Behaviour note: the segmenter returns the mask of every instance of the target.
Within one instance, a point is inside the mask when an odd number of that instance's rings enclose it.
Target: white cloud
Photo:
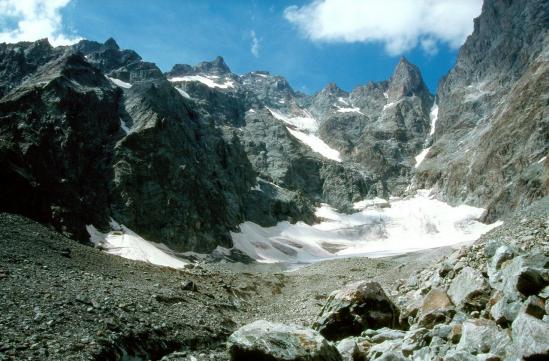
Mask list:
[[[251,39],[252,41],[250,50],[253,56],[257,58],[259,56],[260,42],[256,35],[255,31],[253,29],[250,33]]]
[[[292,23],[311,40],[322,42],[376,42],[384,44],[386,51],[392,55],[400,54],[419,46],[430,55],[436,53],[438,44],[444,43],[453,48],[459,47],[473,30],[473,18],[479,15],[482,7],[482,0],[316,0],[311,3],[302,7],[292,6],[285,9],[284,14],[285,18]]]
[[[55,46],[71,44],[81,39],[71,35],[64,34],[62,28],[62,17],[59,11],[72,0],[0,0],[0,42],[12,43],[22,41],[34,41],[43,38],[48,38],[50,43]]]

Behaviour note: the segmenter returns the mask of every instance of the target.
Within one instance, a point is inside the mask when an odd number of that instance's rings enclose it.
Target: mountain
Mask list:
[[[474,30],[460,50],[456,65],[441,82],[437,94],[437,100],[439,109],[433,144],[414,176],[415,186],[419,188],[435,188],[438,196],[455,204],[466,203],[487,208],[486,220],[494,220],[528,204],[533,200],[549,194],[549,122],[547,93],[549,95],[549,38],[548,34],[549,4],[543,0],[523,1],[505,1],[485,0],[481,17],[475,19]]]
[[[82,241],[87,241],[86,224],[106,230],[112,218],[152,241],[163,243],[175,250],[208,252],[220,245],[231,246],[231,234],[244,220],[271,227],[281,221],[314,223],[316,206],[324,202],[341,211],[352,212],[354,203],[365,198],[405,195],[419,188],[431,188],[437,197],[455,204],[466,203],[487,208],[486,220],[493,220],[548,194],[547,39],[547,3],[542,1],[514,2],[486,0],[482,16],[475,20],[475,30],[461,49],[456,65],[441,82],[436,97],[429,93],[418,68],[402,57],[389,80],[369,83],[347,92],[332,83],[312,96],[295,91],[283,77],[261,70],[240,75],[233,73],[222,57],[195,65],[177,64],[166,74],[131,50],[122,50],[112,38],[103,43],[84,40],[72,46],[54,48],[45,40],[14,44],[0,44],[0,156],[4,186],[0,192],[2,211],[15,212],[33,218]]]

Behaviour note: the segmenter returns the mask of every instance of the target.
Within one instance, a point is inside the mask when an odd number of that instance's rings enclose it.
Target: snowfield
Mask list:
[[[318,128],[318,124],[317,120],[313,118],[311,114],[305,111],[304,111],[304,116],[298,116],[290,117],[292,116],[287,116],[277,111],[267,107],[273,117],[286,123],[300,130],[311,132],[316,132]]]
[[[430,111],[430,121],[431,119],[430,135],[432,136],[435,132],[436,123],[438,119],[438,114],[439,108],[435,101]]]
[[[421,163],[422,163],[425,158],[425,157],[428,153],[430,149],[430,147],[422,150],[415,158],[416,164],[415,163],[415,168],[418,168]]]
[[[123,88],[128,89],[132,87],[132,84],[115,78],[109,77],[107,76],[106,78],[116,85]]]
[[[170,254],[170,250],[166,246],[147,241],[125,226],[119,224],[111,219],[111,228],[114,230],[105,234],[100,232],[92,225],[85,226],[90,236],[90,241],[97,246],[103,249],[108,253],[125,258],[173,268],[181,268],[188,263]]]
[[[184,82],[197,81],[206,85],[211,88],[218,88],[223,89],[234,88],[234,84],[231,80],[227,80],[223,83],[218,83],[215,81],[220,77],[216,76],[208,76],[208,77],[200,75],[188,75],[190,76],[177,77],[169,78],[168,81],[173,82]]]
[[[378,199],[360,202],[354,205],[359,211],[353,214],[343,214],[326,205],[317,208],[317,215],[325,220],[318,224],[310,225],[300,222],[293,224],[283,221],[272,227],[263,227],[251,222],[241,223],[240,232],[231,232],[234,247],[260,262],[271,263],[281,262],[294,263],[307,263],[327,259],[356,256],[379,257],[444,246],[453,245],[476,240],[484,233],[502,223],[498,222],[488,225],[477,221],[485,210],[464,205],[454,207],[430,197],[428,190],[421,190],[412,198],[394,200],[389,207],[386,201]]]
[[[293,136],[309,147],[315,152],[320,154],[324,157],[328,159],[334,160],[341,163],[340,153],[336,150],[327,145],[323,140],[318,137],[314,135],[294,130],[289,127],[286,128],[290,133]]]

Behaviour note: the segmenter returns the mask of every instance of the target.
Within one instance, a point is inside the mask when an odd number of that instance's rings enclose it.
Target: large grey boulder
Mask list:
[[[472,319],[463,323],[461,339],[457,346],[456,350],[466,351],[473,354],[490,353],[502,356],[506,355],[511,344],[511,338],[507,330],[501,329],[494,321],[483,319]]]
[[[242,327],[233,333],[228,339],[227,346],[232,361],[342,361],[341,357],[336,347],[329,342],[317,332],[311,329],[295,325],[288,325],[270,322],[262,320],[259,320]]]
[[[384,327],[395,328],[398,326],[399,310],[387,296],[380,285],[376,282],[368,282],[364,281],[349,285],[341,290],[333,292],[329,297],[318,319],[312,327],[316,329],[329,340],[339,340],[349,336],[353,336],[360,335],[363,330],[368,329],[376,329]]]
[[[517,357],[531,357],[538,356],[541,360],[541,356],[549,357],[549,324],[522,312],[514,321],[512,325],[512,334],[514,350]]]
[[[545,287],[549,284],[549,270],[545,268],[549,261],[549,257],[542,254],[533,254],[531,255],[523,255],[515,257],[500,270],[498,275],[495,275],[492,284],[493,287],[503,292],[503,294],[512,300],[522,299],[529,296],[538,294]]]
[[[503,296],[490,308],[490,314],[496,323],[500,325],[505,326],[513,322],[519,312],[522,304],[518,301],[510,300],[507,296]]]
[[[488,290],[488,285],[481,272],[471,267],[464,267],[457,276],[453,279],[448,291],[448,295],[454,304],[459,307],[477,309],[481,308],[486,304],[489,295]]]

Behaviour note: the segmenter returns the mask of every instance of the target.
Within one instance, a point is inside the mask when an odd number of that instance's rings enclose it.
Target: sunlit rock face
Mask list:
[[[493,220],[529,203],[534,199],[547,195],[549,191],[547,154],[549,149],[547,138],[547,111],[549,39],[547,25],[548,4],[542,0],[506,2],[490,0],[484,2],[482,15],[476,19],[474,31],[460,50],[456,65],[442,81],[437,93],[439,109],[438,120],[434,137],[435,141],[418,170],[414,181],[418,187],[436,187],[440,196],[456,204],[463,202],[488,208],[486,219]]]

